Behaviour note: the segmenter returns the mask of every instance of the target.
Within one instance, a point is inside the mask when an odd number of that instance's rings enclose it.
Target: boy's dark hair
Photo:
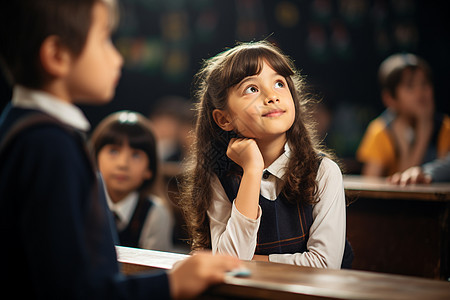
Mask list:
[[[99,124],[93,132],[91,138],[91,143],[94,153],[96,159],[100,151],[104,146],[109,144],[116,145],[123,145],[127,140],[131,148],[142,150],[145,152],[149,160],[149,169],[152,173],[151,179],[145,180],[138,190],[141,192],[147,192],[152,186],[157,177],[158,165],[156,145],[156,140],[149,123],[148,119],[138,113],[130,111],[120,111],[110,115],[103,120]]]
[[[428,81],[432,84],[432,74],[431,69],[428,63],[424,60],[416,55],[409,53],[401,53],[392,55],[385,59],[380,65],[378,74],[381,87],[382,90],[388,91],[391,96],[395,98],[396,96],[396,90],[398,86],[401,82],[405,70],[410,70],[414,72],[419,69],[423,71]]]
[[[92,18],[92,9],[95,3],[100,2],[105,3],[111,11],[116,12],[115,1],[107,0],[15,0],[13,1],[2,1],[0,5],[0,18],[4,25],[0,26],[0,62],[11,85],[16,84],[21,84],[30,88],[41,88],[44,83],[45,77],[39,56],[41,45],[46,38],[53,35],[58,37],[62,46],[67,47],[75,57],[81,53],[86,41]],[[115,13],[110,15],[115,17]]]

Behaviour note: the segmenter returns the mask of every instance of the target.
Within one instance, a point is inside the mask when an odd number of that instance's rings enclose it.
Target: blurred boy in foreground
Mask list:
[[[238,266],[238,260],[226,256],[221,257],[204,254],[195,255],[180,263],[168,273],[149,274],[125,277],[119,271],[105,199],[91,159],[85,146],[84,133],[91,127],[75,103],[101,104],[110,101],[120,75],[122,58],[110,41],[110,32],[115,21],[116,3],[112,0],[16,0],[0,2],[0,17],[8,26],[0,27],[0,57],[14,85],[12,102],[6,107],[0,121],[0,208],[3,216],[0,220],[0,234],[4,243],[0,254],[4,259],[3,273],[8,274],[2,282],[2,289],[5,294],[13,293],[17,298],[40,299],[129,299],[160,299],[196,296],[211,284],[223,281],[225,271]]]

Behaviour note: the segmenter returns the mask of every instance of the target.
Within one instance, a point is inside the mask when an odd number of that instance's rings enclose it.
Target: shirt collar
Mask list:
[[[286,167],[288,163],[291,151],[289,146],[287,142],[286,142],[284,146],[284,151],[269,167],[264,170],[269,172],[273,175],[282,180],[286,172]]]
[[[73,104],[65,102],[48,93],[42,91],[29,89],[23,86],[16,85],[13,90],[12,105],[16,107],[39,110],[78,130],[86,132],[90,129],[90,124],[81,110]]]
[[[116,203],[112,202],[112,201],[107,193],[106,194],[108,205],[112,211],[116,213],[120,220],[121,224],[128,224],[131,219],[132,215],[137,204],[138,199],[138,195],[139,196],[137,192],[131,192],[131,193],[127,195],[124,199]]]

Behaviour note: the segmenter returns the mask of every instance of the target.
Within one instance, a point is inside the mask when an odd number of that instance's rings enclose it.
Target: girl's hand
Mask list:
[[[227,151],[227,156],[243,168],[243,174],[235,202],[237,210],[246,217],[256,220],[258,216],[259,197],[261,178],[264,167],[264,160],[257,144],[254,139],[242,138],[235,139],[234,138],[230,140]]]
[[[264,161],[262,155],[256,142],[254,139],[242,138],[234,138],[230,140],[227,151],[227,156],[236,163],[243,168],[244,172],[249,170],[256,171],[262,171],[264,168]]]
[[[171,295],[173,299],[186,299],[196,297],[211,285],[223,282],[225,277],[225,272],[235,269],[240,267],[240,262],[238,258],[224,255],[214,255],[204,252],[198,252],[190,257],[180,262],[176,263],[169,273],[169,280]]]

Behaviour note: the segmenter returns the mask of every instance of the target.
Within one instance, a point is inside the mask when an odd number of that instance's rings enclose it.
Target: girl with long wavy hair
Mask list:
[[[267,41],[239,44],[205,61],[196,78],[197,89],[196,120],[194,141],[184,174],[180,179],[179,204],[185,216],[193,250],[212,248],[213,253],[227,253],[245,260],[260,260],[315,267],[332,268],[350,267],[352,250],[346,246],[346,205],[341,171],[315,140],[308,113],[308,102],[312,99],[306,91],[304,79],[295,68],[291,59]],[[344,247],[348,255],[344,260]]]

